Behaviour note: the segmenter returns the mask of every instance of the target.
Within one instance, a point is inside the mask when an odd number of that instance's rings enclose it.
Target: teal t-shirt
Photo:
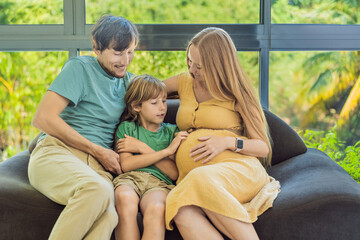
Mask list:
[[[176,125],[171,124],[167,123],[162,123],[160,129],[156,132],[152,132],[146,129],[141,126],[139,126],[137,122],[123,121],[119,126],[116,132],[116,140],[123,138],[125,134],[129,136],[133,137],[145,143],[155,151],[159,151],[169,146],[173,139],[175,133],[179,131]],[[138,169],[135,171],[143,171],[148,172],[152,174],[165,182],[170,185],[173,184],[171,179],[159,169],[153,165],[143,168]]]
[[[100,65],[95,57],[89,56],[82,56],[69,59],[64,65],[60,73],[51,85],[48,90],[55,92],[71,101],[59,116],[74,129],[89,140],[101,146],[111,149],[113,145],[113,135],[119,122],[120,117],[125,108],[124,96],[132,75],[131,73],[127,72],[125,78],[118,78],[112,77],[105,72]]]

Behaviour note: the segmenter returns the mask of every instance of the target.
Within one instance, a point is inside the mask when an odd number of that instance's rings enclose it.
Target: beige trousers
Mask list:
[[[39,142],[31,155],[28,170],[29,178],[31,185],[54,202],[62,205],[66,205],[56,222],[48,239],[55,240],[78,240],[82,239],[91,240],[105,240],[110,239],[112,233],[117,224],[118,219],[114,203],[114,193],[111,174],[105,171],[101,164],[89,154],[68,146],[59,140],[48,135],[46,138]]]

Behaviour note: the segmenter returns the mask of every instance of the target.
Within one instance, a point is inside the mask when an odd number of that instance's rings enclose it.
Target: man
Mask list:
[[[31,185],[52,200],[62,205],[66,205],[55,224],[50,235],[49,239],[110,239],[113,230],[117,224],[117,216],[113,201],[114,195],[111,172],[117,175],[122,173],[117,154],[112,149],[114,132],[125,107],[123,97],[132,74],[126,71],[134,55],[134,50],[138,42],[138,32],[134,24],[123,18],[108,15],[99,19],[92,30],[91,37],[93,48],[98,57],[83,56],[70,59],[65,63],[62,70],[46,92],[34,116],[33,125],[45,133],[40,137],[36,147],[31,155],[28,170]]]

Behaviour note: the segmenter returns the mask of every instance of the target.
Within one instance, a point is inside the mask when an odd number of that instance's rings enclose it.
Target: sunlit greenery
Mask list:
[[[197,23],[259,23],[259,7],[260,1],[236,0],[156,0],[152,1],[146,0],[126,0],[119,1],[109,0],[105,1],[91,0],[86,0],[86,23],[95,23],[98,18],[105,13],[110,14],[123,16],[137,23],[177,23],[175,24],[184,23],[192,24]]]
[[[270,109],[296,129],[302,129],[302,135],[308,147],[313,147],[323,150],[349,172],[353,178],[359,181],[360,129],[360,51],[314,52],[270,52]],[[30,125],[36,108],[47,88],[58,74],[68,56],[67,52],[0,52],[0,161],[4,160],[26,148],[39,131]],[[106,0],[102,1],[86,0],[86,22],[92,25],[101,15],[108,14],[121,15],[136,23],[259,23],[259,1],[233,0],[175,0],[171,1],[163,0],[148,1],[144,0]],[[347,24],[360,24],[360,8],[358,0],[272,0],[272,23]],[[41,0],[2,0],[0,4],[0,24],[63,24],[63,7],[62,0],[51,1]],[[149,73],[161,79],[186,71],[185,52],[159,52],[137,51],[133,62],[128,70],[136,74]],[[259,60],[257,52],[239,52],[239,58],[246,72],[250,77],[254,86],[258,85]],[[80,54],[91,54],[86,51]]]
[[[63,24],[63,0],[53,0],[49,1],[41,0],[2,0],[0,3],[0,24]]]
[[[317,131],[307,130],[304,132],[300,132],[300,134],[303,138],[306,145],[311,148],[316,148],[326,153],[341,166],[358,182],[360,183],[360,140],[353,145],[347,146],[344,141],[340,140],[337,135],[336,126],[328,132],[322,131]]]

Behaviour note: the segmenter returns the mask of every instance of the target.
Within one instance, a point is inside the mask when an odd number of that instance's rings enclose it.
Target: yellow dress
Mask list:
[[[194,162],[190,154],[190,149],[200,143],[197,138],[210,135],[225,136],[239,136],[242,131],[241,117],[234,109],[235,101],[221,101],[214,99],[198,103],[193,92],[193,80],[187,72],[179,76],[178,85],[178,91],[180,98],[180,105],[177,117],[177,124],[180,129],[191,131],[188,137],[180,146],[176,154],[176,162],[179,172],[179,176],[176,187],[170,192],[166,200],[166,229],[172,230],[172,222],[179,209],[184,206],[195,205],[234,219],[249,223],[256,221],[258,216],[272,206],[274,200],[280,191],[280,183],[268,175],[265,169],[257,158],[244,155],[227,150],[219,154],[205,165],[200,162]]]

